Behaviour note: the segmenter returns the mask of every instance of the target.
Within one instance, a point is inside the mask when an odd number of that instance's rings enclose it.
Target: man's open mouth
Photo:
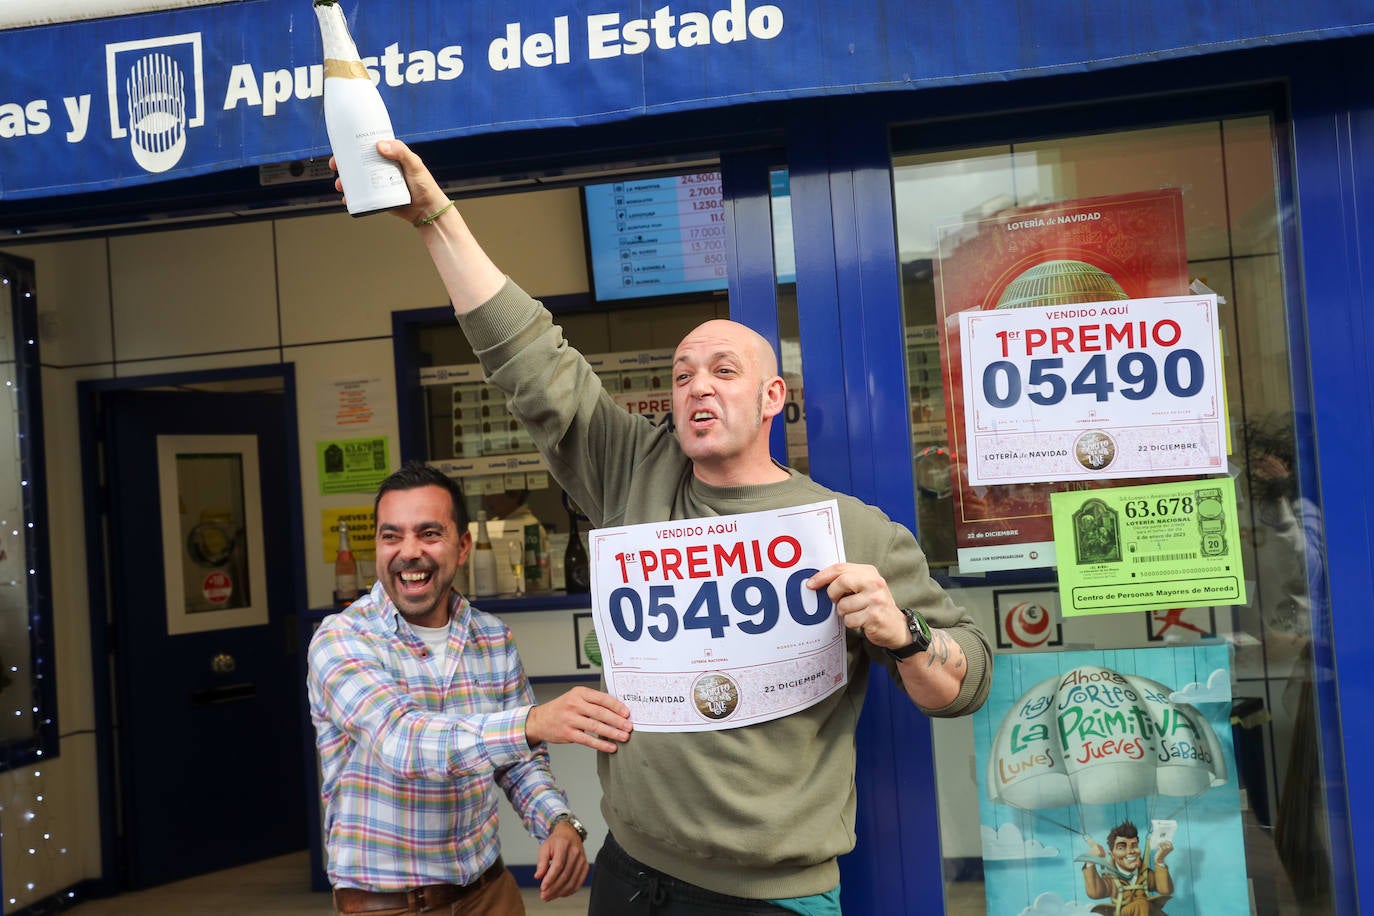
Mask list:
[[[399,582],[403,590],[410,591],[416,591],[423,590],[429,583],[433,575],[433,570],[403,570],[398,575]]]
[[[698,410],[693,413],[690,418],[691,425],[696,426],[704,426],[719,418],[711,411],[705,410]]]

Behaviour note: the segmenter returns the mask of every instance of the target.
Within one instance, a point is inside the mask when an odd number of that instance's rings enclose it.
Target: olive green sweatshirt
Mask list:
[[[725,730],[678,733],[637,732],[613,755],[599,754],[603,814],[618,842],[636,859],[663,872],[723,894],[765,899],[821,894],[839,884],[837,857],[853,849],[856,790],[854,734],[873,660],[901,682],[888,654],[850,632],[847,638],[849,685],[809,708],[772,721]],[[785,481],[754,486],[714,487],[698,481],[673,432],[615,405],[586,361],[569,345],[545,308],[509,281],[500,293],[459,320],[491,383],[506,393],[511,411],[524,423],[560,483],[597,528],[751,512],[838,499],[846,560],[877,566],[898,605],[915,609],[957,641],[966,653],[968,669],[960,695],[945,708],[923,710],[930,716],[958,716],[976,711],[987,695],[992,665],[986,637],[930,576],[926,560],[911,532],[871,506],[823,487],[793,470]]]

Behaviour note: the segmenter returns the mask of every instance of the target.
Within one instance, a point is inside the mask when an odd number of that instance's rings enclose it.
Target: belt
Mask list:
[[[494,863],[479,877],[467,885],[441,884],[424,886],[407,891],[376,892],[355,888],[335,888],[332,895],[338,912],[345,914],[362,914],[395,910],[412,910],[418,912],[426,912],[450,905],[475,892],[504,873],[505,869],[502,859],[498,857]]]

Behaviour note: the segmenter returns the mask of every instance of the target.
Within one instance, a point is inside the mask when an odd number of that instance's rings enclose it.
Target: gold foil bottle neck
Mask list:
[[[371,79],[363,63],[359,60],[352,60],[326,59],[323,66],[325,78],[360,79]]]

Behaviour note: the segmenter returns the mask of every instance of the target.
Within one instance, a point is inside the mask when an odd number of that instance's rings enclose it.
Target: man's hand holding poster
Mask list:
[[[782,510],[599,529],[590,536],[593,605],[608,691],[628,705],[636,728],[643,731],[693,731],[731,728],[781,717],[812,705],[847,684],[845,630],[826,593],[805,586],[814,573],[844,559],[837,504],[834,500]]]

